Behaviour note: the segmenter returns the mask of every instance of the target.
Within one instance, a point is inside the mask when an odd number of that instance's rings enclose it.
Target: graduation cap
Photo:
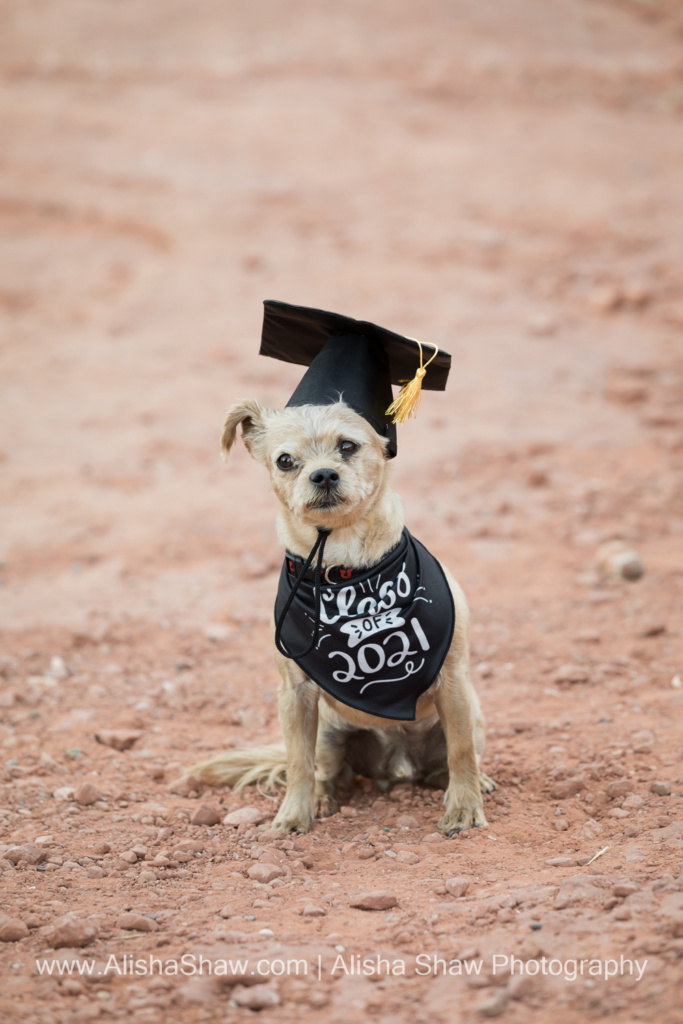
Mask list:
[[[264,318],[260,354],[309,367],[288,402],[286,407],[332,404],[342,400],[367,420],[380,435],[388,439],[388,457],[396,456],[396,424],[416,415],[422,388],[444,391],[451,363],[450,355],[431,344],[425,361],[421,343],[370,323],[316,309],[268,300],[264,302]],[[394,401],[391,384],[405,385]]]

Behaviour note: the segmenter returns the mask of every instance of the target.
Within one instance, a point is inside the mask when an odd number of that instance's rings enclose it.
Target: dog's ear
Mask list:
[[[221,445],[224,461],[235,441],[238,426],[242,426],[242,438],[250,454],[257,458],[258,441],[264,437],[266,421],[271,412],[254,399],[245,399],[235,403],[228,411],[221,435]]]

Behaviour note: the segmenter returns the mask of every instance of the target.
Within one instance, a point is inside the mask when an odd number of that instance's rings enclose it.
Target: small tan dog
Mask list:
[[[469,612],[463,590],[444,568],[455,606],[455,626],[451,644],[439,675],[417,701],[415,721],[400,722],[369,715],[333,698],[304,673],[297,663],[275,649],[275,661],[280,673],[279,715],[285,743],[225,752],[189,770],[207,783],[241,788],[250,783],[286,784],[286,794],[272,826],[285,832],[307,832],[315,815],[326,816],[336,812],[335,785],[360,773],[385,790],[400,781],[418,781],[445,788],[445,812],[438,827],[445,835],[486,824],[481,793],[494,790],[494,782],[478,768],[484,745],[484,722],[477,696],[469,679]],[[243,400],[229,409],[222,436],[224,456],[231,450],[239,426],[250,455],[268,469],[280,506],[277,522],[277,535],[288,553],[303,559],[313,547],[320,525],[330,530],[323,566],[343,565],[361,569],[375,565],[398,543],[405,525],[401,499],[389,486],[385,439],[343,401],[326,405],[305,405],[278,411],[266,409],[257,400]]]

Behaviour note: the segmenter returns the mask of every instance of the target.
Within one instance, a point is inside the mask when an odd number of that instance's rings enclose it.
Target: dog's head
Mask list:
[[[283,506],[307,525],[333,528],[350,525],[367,513],[376,500],[384,480],[386,468],[386,441],[377,434],[368,422],[342,401],[331,405],[293,407],[278,411],[265,408],[257,400],[244,400],[233,405],[227,415],[221,439],[225,457],[235,441],[238,426],[242,427],[242,436],[249,453],[269,470],[274,490]]]

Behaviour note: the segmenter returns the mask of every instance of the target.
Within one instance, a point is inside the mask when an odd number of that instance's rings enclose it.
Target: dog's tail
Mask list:
[[[284,742],[247,748],[229,749],[211,759],[194,765],[187,770],[197,778],[210,785],[227,785],[238,791],[250,784],[256,784],[269,789],[286,784],[286,751]]]

